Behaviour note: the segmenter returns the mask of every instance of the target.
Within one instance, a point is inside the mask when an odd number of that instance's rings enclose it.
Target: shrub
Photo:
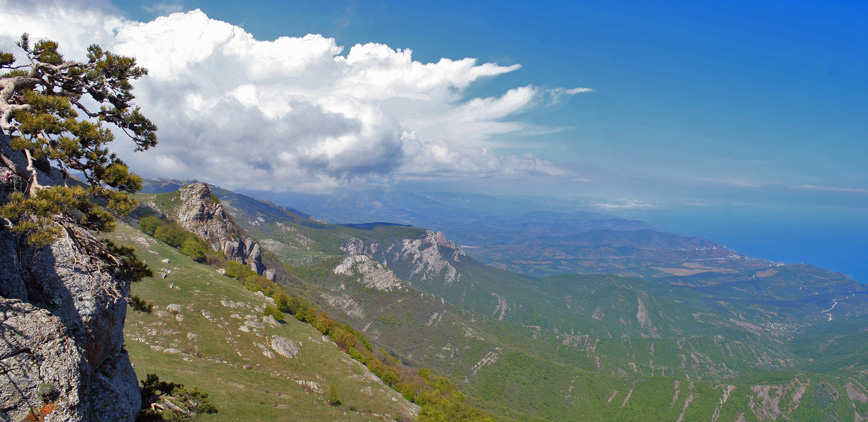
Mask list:
[[[194,419],[198,414],[207,414],[218,413],[218,410],[211,400],[208,393],[202,392],[196,388],[189,390],[182,384],[160,381],[157,375],[148,373],[146,379],[142,381],[141,395],[142,399],[142,409],[136,421],[178,421]],[[167,407],[165,411],[158,411],[151,407],[151,404],[156,404],[170,402],[175,406],[181,409],[186,414],[175,411]]]
[[[174,224],[165,224],[157,227],[154,233],[154,237],[163,242],[175,248],[181,247],[187,236],[184,230],[180,227]]]
[[[159,218],[153,215],[152,215],[141,218],[139,222],[139,227],[141,231],[151,236],[153,236],[155,232],[158,227],[164,224]]]
[[[181,252],[198,262],[203,262],[208,251],[208,245],[201,239],[196,236],[188,236],[181,246]]]
[[[285,322],[285,317],[283,313],[272,305],[267,305],[264,309],[263,314],[267,316],[271,316],[281,323]]]
[[[152,311],[154,305],[150,302],[148,302],[136,295],[131,295],[130,300],[129,298],[128,304],[136,311],[142,312],[150,314]]]
[[[39,385],[38,393],[43,402],[48,402],[54,399],[57,394],[55,387],[50,383],[43,383]]]
[[[329,387],[329,396],[328,400],[331,405],[333,406],[337,406],[341,404],[341,401],[338,393],[337,388],[334,384],[330,384]]]

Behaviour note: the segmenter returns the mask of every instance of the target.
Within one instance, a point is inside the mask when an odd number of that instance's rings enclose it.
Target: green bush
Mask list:
[[[271,316],[281,323],[285,322],[285,317],[283,313],[272,305],[267,305],[264,309],[263,314],[267,316]]]
[[[130,300],[129,298],[128,304],[136,311],[142,312],[150,314],[153,308],[153,303],[148,302],[136,295],[131,295]]]
[[[195,236],[188,236],[184,241],[180,249],[182,253],[188,256],[192,259],[198,262],[203,262],[209,249],[208,245],[201,239]]]
[[[337,388],[334,384],[330,384],[329,387],[329,399],[328,397],[329,403],[333,406],[337,406],[341,404],[341,401],[338,393]]]
[[[141,395],[142,399],[142,409],[136,421],[180,421],[194,419],[197,415],[218,413],[218,410],[211,400],[208,393],[200,391],[196,388],[189,390],[182,384],[160,381],[157,375],[148,373],[146,379],[142,381]],[[192,417],[176,412],[168,408],[162,411],[158,411],[151,407],[151,404],[159,404],[167,401],[184,410]]]
[[[184,229],[174,222],[163,220],[153,215],[140,218],[139,227],[141,231],[179,250],[186,255],[200,263],[208,261],[209,257],[213,259],[213,251],[205,241],[195,234]]]
[[[57,394],[57,392],[53,384],[49,383],[42,383],[39,387],[38,392],[40,397],[44,402],[48,402],[54,399]]]
[[[177,248],[181,247],[186,238],[187,238],[186,233],[181,227],[174,224],[165,224],[157,227],[154,233],[154,237],[163,242],[173,247]]]
[[[151,236],[153,236],[156,230],[160,225],[164,224],[162,220],[157,217],[152,215],[141,218],[139,222],[139,227],[141,231]]]

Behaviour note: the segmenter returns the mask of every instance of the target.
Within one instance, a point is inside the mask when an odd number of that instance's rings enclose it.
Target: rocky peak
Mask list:
[[[415,239],[403,239],[386,249],[387,264],[393,267],[410,269],[409,274],[402,274],[408,281],[417,278],[426,281],[441,278],[445,284],[452,284],[460,275],[452,263],[460,262],[460,258],[466,255],[462,248],[451,241],[446,239],[443,233],[426,230],[425,234]]]
[[[344,267],[349,268],[359,263],[360,256],[374,256],[382,260],[383,265],[393,268],[399,278],[412,282],[413,280],[428,281],[442,279],[443,283],[450,284],[459,278],[459,273],[453,264],[460,261],[466,254],[463,249],[452,241],[447,239],[443,233],[426,230],[420,237],[409,239],[397,239],[389,245],[384,246],[376,242],[365,242],[360,239],[352,238],[343,244],[340,248],[350,256],[335,270],[345,271]]]
[[[181,226],[203,238],[215,250],[223,251],[226,258],[246,265],[259,274],[266,274],[266,268],[262,261],[262,254],[260,245],[252,238],[246,234],[242,228],[236,224],[220,202],[216,198],[207,184],[198,182],[183,187],[179,189],[181,203],[174,218]]]
[[[466,256],[466,254],[462,248],[451,240],[447,240],[443,232],[434,232],[427,229],[423,242],[431,243],[432,242],[439,247],[446,249],[454,261],[460,261],[460,257]]]

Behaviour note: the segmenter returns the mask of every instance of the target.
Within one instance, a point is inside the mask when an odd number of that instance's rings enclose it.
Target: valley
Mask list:
[[[382,421],[387,422],[868,422],[868,283],[868,245],[865,57],[867,8],[847,2],[778,5],[749,2],[355,2],[0,1],[0,360],[0,422]]]
[[[825,353],[830,344],[860,344],[868,339],[868,332],[855,329],[868,315],[867,289],[845,277],[806,265],[768,265],[766,261],[741,258],[725,272],[711,271],[637,279],[614,274],[536,277],[509,272],[473,259],[478,248],[465,249],[440,232],[387,223],[332,225],[297,211],[214,187],[212,192],[235,223],[262,245],[265,266],[274,270],[275,280],[294,294],[308,297],[339,320],[352,324],[379,347],[387,348],[409,366],[431,368],[446,375],[466,393],[469,401],[500,420],[562,420],[567,415],[576,420],[813,420],[817,414],[835,415],[840,420],[863,417],[868,407],[862,400],[868,360],[856,346],[839,349],[834,355]],[[138,194],[141,202],[157,209],[178,200],[177,191],[158,194]],[[666,241],[657,236],[645,237],[646,244],[677,246],[696,241],[664,234]],[[702,270],[707,267],[669,257],[682,268]]]

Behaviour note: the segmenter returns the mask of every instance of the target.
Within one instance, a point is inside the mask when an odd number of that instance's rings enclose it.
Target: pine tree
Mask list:
[[[29,243],[36,245],[48,244],[60,234],[60,223],[73,222],[95,231],[111,230],[114,219],[109,211],[125,214],[137,205],[128,195],[141,188],[141,178],[131,173],[125,163],[107,148],[115,138],[103,122],[116,126],[131,138],[137,151],[148,149],[156,145],[156,126],[134,106],[131,81],[146,75],[148,70],[137,66],[134,58],[115,55],[94,44],[88,48],[87,62],[66,61],[60,52],[56,42],[43,40],[31,45],[28,35],[24,34],[17,44],[26,55],[26,62],[18,65],[12,53],[0,52],[0,83],[0,144],[0,163],[25,181],[28,186],[10,195],[8,203],[0,207],[0,228],[28,234]],[[60,169],[63,175],[62,184],[42,184],[41,174],[49,173],[52,165]],[[69,180],[69,171],[82,175],[86,182],[83,186]],[[23,164],[12,157],[12,150],[24,152]]]

